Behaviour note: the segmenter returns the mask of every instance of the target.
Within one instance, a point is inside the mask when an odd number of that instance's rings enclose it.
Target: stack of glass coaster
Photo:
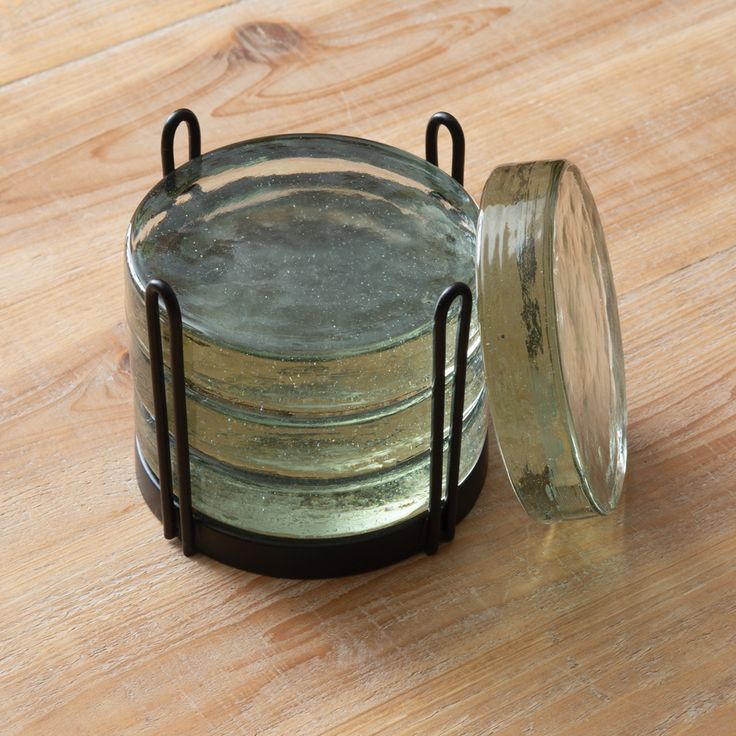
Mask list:
[[[137,443],[144,460],[159,475],[143,290],[153,277],[169,282],[182,309],[193,509],[242,530],[283,537],[322,538],[360,534],[390,526],[424,512],[428,506],[433,309],[442,290],[459,280],[474,288],[477,207],[463,188],[431,164],[408,153],[370,141],[334,136],[294,135],[246,141],[198,157],[166,177],[146,196],[133,217],[127,238],[127,314],[133,337],[131,355],[135,389]],[[485,382],[477,316],[473,307],[469,346],[460,481],[475,467],[486,439]],[[452,378],[457,313],[451,311],[445,376]]]

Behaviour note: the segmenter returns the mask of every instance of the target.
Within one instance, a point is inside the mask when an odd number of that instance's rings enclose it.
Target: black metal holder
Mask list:
[[[268,536],[238,529],[193,510],[192,505],[184,370],[182,318],[177,296],[167,282],[155,278],[147,283],[145,296],[159,470],[157,479],[136,442],[136,467],[139,486],[148,505],[162,521],[165,539],[180,536],[185,556],[200,551],[227,564],[255,572],[282,577],[323,578],[363,572],[390,564],[423,550],[428,554],[436,553],[441,539],[452,540],[456,525],[473,507],[485,479],[487,456],[486,448],[465,481],[458,484],[462,438],[462,423],[472,299],[470,288],[460,281],[447,287],[438,299],[434,313],[429,510],[406,521],[375,532],[328,539],[297,539]],[[451,307],[459,298],[460,306],[455,351],[455,371],[451,409],[446,498],[442,502],[447,318]],[[452,176],[463,185],[465,143],[461,125],[450,113],[438,112],[429,121],[426,133],[426,158],[436,166],[438,129],[443,125],[451,132],[453,147]],[[176,130],[183,121],[188,125],[190,160],[201,154],[200,126],[193,112],[181,108],[170,115],[163,128],[161,143],[162,170],[165,177],[174,170],[173,144]],[[160,302],[165,306],[168,319],[178,485],[178,495],[174,495],[171,462],[160,315]]]

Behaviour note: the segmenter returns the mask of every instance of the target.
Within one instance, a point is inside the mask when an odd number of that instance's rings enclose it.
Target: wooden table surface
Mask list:
[[[594,734],[735,734],[736,726],[736,9],[732,1],[513,2],[504,6],[458,0],[411,2],[278,0],[269,2],[126,0],[13,1],[0,9],[0,326],[0,428],[0,734]],[[477,197],[492,166],[509,161],[566,156],[579,164],[592,186],[604,221],[620,300],[630,411],[630,461],[622,505],[611,517],[547,527],[527,519],[508,486],[494,446],[484,493],[451,545],[374,573],[330,581],[281,581],[231,569],[199,555],[187,560],[163,534],[137,491],[132,454],[132,398],[122,297],[124,232],[135,205],[160,175],[159,133],[167,112],[188,105],[201,117],[205,150],[261,134],[295,131],[334,132],[373,138],[422,154],[424,122],[440,108],[461,119],[468,139],[466,188]]]

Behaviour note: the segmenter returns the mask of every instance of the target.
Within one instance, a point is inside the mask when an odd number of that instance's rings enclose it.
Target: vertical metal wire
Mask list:
[[[458,282],[444,290],[435,307],[433,343],[433,377],[431,423],[430,496],[427,530],[426,551],[430,555],[437,551],[442,533],[442,502],[445,396],[446,348],[447,319],[450,308],[456,298],[462,299],[458,323],[454,365],[455,374],[452,399],[445,512],[445,535],[449,540],[454,537],[457,515],[459,470],[462,441],[462,425],[472,298],[470,288],[464,283]]]
[[[179,512],[179,531],[184,555],[189,556],[195,552],[192,513],[190,468],[184,372],[182,324],[180,307],[173,289],[165,281],[154,279],[147,283],[145,296],[149,348],[159,467],[159,479],[161,498],[161,511],[165,538],[170,539],[176,535],[174,519],[175,513],[169,441],[168,416],[166,398],[159,300],[164,304],[168,316],[173,400],[174,410],[178,484]]]

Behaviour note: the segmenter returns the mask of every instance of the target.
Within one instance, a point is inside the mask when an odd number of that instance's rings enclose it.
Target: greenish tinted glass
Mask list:
[[[128,235],[127,313],[132,332],[138,439],[148,462],[155,465],[143,289],[150,278],[162,278],[172,285],[182,307],[195,509],[238,526],[263,533],[311,537],[358,533],[385,526],[422,511],[427,505],[433,307],[442,290],[457,280],[474,286],[475,205],[463,189],[439,169],[408,153],[369,141],[333,136],[283,136],[250,141],[210,152],[175,171],[150,191],[134,215]],[[461,479],[472,468],[481,451],[486,431],[485,394],[477,317],[473,311]],[[454,330],[448,330],[448,356],[454,354]],[[451,379],[454,367],[449,359],[446,373]]]
[[[591,193],[578,169],[564,160],[502,166],[493,172],[484,189],[481,207],[478,250],[479,304],[490,407],[500,451],[516,494],[530,515],[545,522],[607,513],[616,506],[623,484],[626,462],[626,410],[623,355],[614,285],[599,216]]]

